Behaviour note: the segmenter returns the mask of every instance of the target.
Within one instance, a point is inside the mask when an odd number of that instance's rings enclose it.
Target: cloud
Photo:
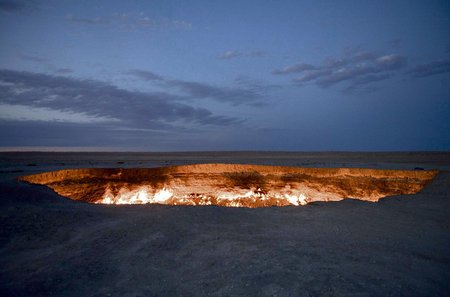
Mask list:
[[[177,20],[166,18],[152,18],[141,12],[142,13],[116,13],[109,15],[90,17],[81,17],[70,14],[66,15],[66,20],[73,23],[89,25],[109,25],[117,28],[121,30],[132,31],[143,29],[161,29],[165,28],[170,29],[192,29],[192,23],[182,20]]]
[[[314,70],[317,68],[316,67],[310,64],[302,63],[298,63],[300,64],[297,64],[286,66],[280,69],[276,69],[271,73],[278,75],[293,73],[297,73],[302,72],[308,70]]]
[[[402,56],[398,55],[387,55],[379,57],[375,60],[375,64],[376,68],[375,71],[379,71],[396,70],[403,68],[407,63],[406,58]]]
[[[411,74],[415,77],[424,77],[441,74],[450,72],[450,60],[448,59],[444,59],[442,60],[438,60],[428,63],[415,66],[411,72]]]
[[[273,91],[281,89],[282,87],[281,85],[268,83],[268,82],[250,77],[246,75],[239,75],[234,79],[234,83],[241,88],[252,92],[256,95],[261,97],[263,96],[259,94],[268,94]],[[248,105],[257,106],[263,106],[268,103],[261,100],[255,100],[254,102]]]
[[[301,76],[294,79],[295,82],[300,83],[304,83],[315,80],[316,79],[320,77],[326,76],[331,74],[331,71],[327,69],[315,69],[313,70],[304,72],[306,73]]]
[[[134,69],[129,71],[126,73],[137,77],[143,80],[149,81],[154,80],[163,80],[163,78],[161,76],[149,71],[137,69]]]
[[[242,121],[240,119],[212,114],[212,112],[204,108],[198,108],[178,102],[178,96],[167,93],[148,93],[126,90],[97,80],[81,79],[28,72],[22,72],[10,70],[0,70],[0,104],[26,106],[40,109],[44,108],[65,113],[81,114],[87,117],[100,117],[106,119],[110,119],[112,124],[135,129],[181,129],[179,127],[212,125],[221,126],[233,125]]]
[[[147,151],[176,151],[213,150],[236,149],[236,145],[242,149],[241,142],[232,141],[228,134],[235,130],[231,127],[191,129],[164,130],[156,129],[134,128],[114,126],[106,123],[85,123],[30,121],[7,121],[0,119],[0,147],[30,147],[47,148],[63,150],[68,147],[72,147],[72,150],[82,149],[86,151],[101,150],[115,151],[119,150],[128,151],[132,150]]]
[[[368,63],[352,65],[347,64],[345,67],[334,70],[318,78],[316,82],[319,86],[326,87],[345,81],[349,81],[351,85],[355,83],[360,85],[362,84],[357,82],[365,82],[365,84],[380,80],[378,76],[373,75],[379,73],[385,74],[391,71],[395,71],[404,67],[406,63],[405,58],[401,56],[389,55],[380,57]],[[377,77],[377,80],[371,80],[370,77]],[[387,78],[388,76],[383,76]]]
[[[82,17],[77,17],[70,14],[66,16],[66,20],[74,23],[91,24],[104,24],[109,23],[109,20],[103,17],[86,18]]]
[[[262,96],[256,92],[252,90],[239,88],[235,88],[219,87],[203,83],[179,80],[171,80],[166,82],[170,86],[176,87],[187,94],[191,99],[203,99],[207,98],[221,102],[230,103],[233,105],[240,105],[245,104],[252,105],[260,100]]]
[[[234,50],[230,50],[220,54],[217,57],[217,59],[225,60],[229,60],[235,58],[236,58],[242,55],[240,52]]]
[[[171,90],[175,88],[182,92],[179,97],[173,96],[172,100],[179,100],[181,101],[199,99],[209,99],[224,103],[228,103],[235,106],[240,105],[261,105],[263,97],[254,87],[249,85],[238,88],[215,86],[207,83],[203,83],[183,80],[169,79],[154,73],[146,70],[134,69],[126,73],[137,77],[145,81],[158,81],[160,86]]]
[[[43,121],[22,121],[6,120],[0,119],[0,146],[15,146],[24,147],[28,146],[43,147],[72,147],[76,148],[81,146],[122,148],[129,147],[135,148],[145,146],[146,150],[165,150],[173,148],[173,139],[179,139],[184,133],[188,134],[188,132],[162,131],[154,129],[125,129],[107,124],[95,123],[51,122]],[[183,142],[179,145],[183,148]]]
[[[229,50],[224,52],[217,55],[216,58],[220,60],[230,60],[236,58],[245,56],[255,58],[262,58],[268,55],[265,51],[258,49],[256,49],[251,51],[242,52],[235,50]]]
[[[407,63],[405,56],[391,54],[389,55],[379,55],[369,52],[351,52],[343,58],[328,58],[320,65],[315,65],[303,63],[285,66],[284,68],[274,70],[272,73],[278,75],[296,74],[301,74],[292,80],[301,86],[307,83],[312,83],[321,87],[329,87],[341,83],[347,83],[347,91],[356,89],[356,88],[392,77],[397,72],[405,67]]]

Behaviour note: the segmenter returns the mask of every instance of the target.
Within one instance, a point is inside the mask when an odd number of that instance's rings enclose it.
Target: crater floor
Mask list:
[[[106,169],[91,168],[54,171],[20,177],[20,180],[48,186],[60,195],[76,200],[96,203],[113,204],[137,204],[156,203],[174,205],[208,205],[253,207],[299,205],[320,201],[337,201],[348,198],[370,201],[378,201],[381,197],[417,193],[439,172],[435,170],[393,170],[346,168],[309,168],[232,164],[200,164],[192,165],[152,168],[122,169],[124,168]]]

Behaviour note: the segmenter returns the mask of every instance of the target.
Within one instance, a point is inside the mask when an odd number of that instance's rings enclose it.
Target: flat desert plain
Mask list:
[[[450,153],[312,153],[270,152],[124,153],[0,153],[0,296],[450,296]],[[146,168],[203,163],[226,163],[325,168],[330,167],[417,170],[440,170],[439,174],[418,194],[386,197],[375,203],[350,199],[334,202],[316,202],[301,206],[254,208],[241,208],[210,206],[130,205],[103,205],[74,201],[60,196],[45,186],[33,185],[18,181],[17,177],[48,171],[76,168]]]

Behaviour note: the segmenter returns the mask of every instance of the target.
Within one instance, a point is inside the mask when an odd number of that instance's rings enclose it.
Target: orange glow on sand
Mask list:
[[[32,183],[46,185],[62,196],[77,200],[99,204],[147,204],[188,205],[214,205],[231,207],[299,206],[318,201],[337,201],[348,198],[375,202],[384,197],[394,195],[414,194],[421,190],[436,175],[438,171],[384,170],[349,168],[307,168],[251,165],[219,164],[194,165],[154,168],[130,169],[77,169],[56,171],[21,177],[20,179]]]

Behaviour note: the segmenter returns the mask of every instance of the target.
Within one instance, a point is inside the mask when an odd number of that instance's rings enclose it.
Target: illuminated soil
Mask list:
[[[151,168],[127,169],[77,169],[48,172],[21,177],[20,180],[35,184],[45,185],[60,195],[71,199],[93,203],[116,204],[139,204],[156,203],[174,205],[215,205],[233,207],[256,207],[300,205],[318,201],[337,201],[348,198],[375,202],[386,196],[414,194],[419,191],[435,177],[438,171],[410,170],[391,170],[348,168],[307,168],[276,166],[216,164],[193,165]]]

